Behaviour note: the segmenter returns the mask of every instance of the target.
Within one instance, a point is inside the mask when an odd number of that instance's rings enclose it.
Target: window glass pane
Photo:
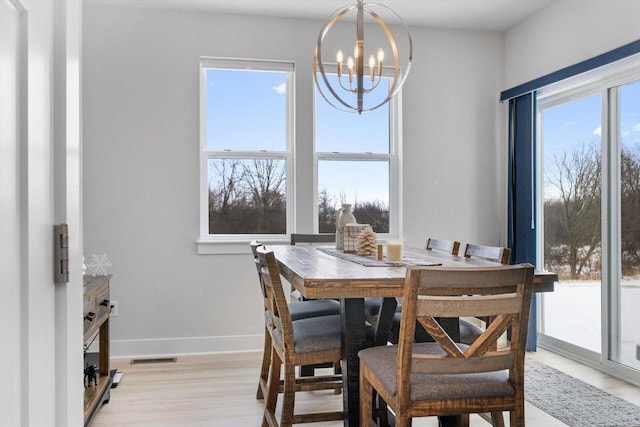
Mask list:
[[[620,222],[621,266],[621,282],[613,284],[617,289],[611,294],[619,296],[619,302],[614,300],[614,306],[620,308],[612,312],[611,331],[613,346],[610,359],[630,367],[640,369],[640,362],[636,358],[636,345],[640,343],[640,312],[638,308],[640,304],[640,80],[636,82],[620,87],[620,123],[617,124],[620,138],[621,184],[620,200],[621,208]]]
[[[238,150],[253,150],[286,151],[286,72],[276,72],[249,70],[206,69],[206,144],[209,151]]]
[[[543,201],[544,205],[544,269],[558,273],[559,279],[554,292],[543,295],[543,330],[545,334],[595,352],[601,353],[601,147],[601,98],[599,94],[541,110],[544,177]]]
[[[259,159],[208,159],[209,206],[209,234],[286,234],[286,163],[283,159],[261,158]]]
[[[342,203],[351,203],[353,207],[353,213],[358,223],[371,225],[374,231],[380,233],[389,233],[389,161],[355,161],[321,160],[318,164],[318,192],[319,232],[324,233],[336,232],[336,215]]]
[[[366,152],[377,153],[389,153],[390,136],[389,103],[385,104],[377,109],[360,114],[341,111],[331,106],[318,92],[316,87],[315,103],[316,107],[316,151],[323,152],[362,153]],[[379,104],[388,92],[389,84],[389,78],[383,78],[377,90],[364,96],[377,98]],[[338,85],[337,75],[327,75],[332,85]],[[350,96],[346,101],[355,103],[355,96]]]

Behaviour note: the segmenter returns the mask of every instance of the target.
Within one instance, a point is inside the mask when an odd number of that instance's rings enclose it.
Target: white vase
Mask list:
[[[343,241],[342,237],[344,230],[344,226],[347,224],[357,223],[357,221],[353,214],[351,210],[352,208],[352,204],[343,204],[337,216],[336,223],[336,249],[343,250]]]

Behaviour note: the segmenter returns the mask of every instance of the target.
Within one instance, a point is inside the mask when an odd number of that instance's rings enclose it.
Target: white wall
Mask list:
[[[257,280],[250,255],[196,255],[199,228],[198,114],[199,56],[252,58],[296,61],[296,148],[301,160],[297,164],[298,189],[310,187],[312,142],[312,91],[311,58],[321,22],[86,5],[84,9],[83,47],[84,135],[84,254],[107,253],[113,263],[112,298],[119,301],[119,316],[110,322],[113,355],[146,355],[260,349],[262,344],[262,318]],[[428,235],[497,245],[499,226],[505,228],[505,146],[502,129],[503,106],[497,100],[504,85],[503,36],[499,33],[450,31],[412,28],[415,61],[404,89],[404,235],[410,245],[421,245]],[[302,191],[297,194],[298,231],[311,231],[311,195]]]
[[[505,42],[506,83],[505,89],[518,85],[640,39],[640,0],[562,0],[554,3],[549,7],[507,32]]]

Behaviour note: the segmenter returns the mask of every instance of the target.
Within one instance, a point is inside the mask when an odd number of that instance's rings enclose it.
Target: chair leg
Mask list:
[[[368,427],[371,425],[372,413],[373,409],[372,405],[373,395],[373,390],[372,386],[366,378],[364,374],[364,369],[367,369],[361,364],[360,371],[360,427]]]
[[[457,425],[460,427],[469,427],[469,414],[462,414],[457,417],[458,419]]]
[[[510,412],[510,427],[523,427],[525,426],[524,403],[522,405],[518,404],[514,410]]]
[[[405,414],[396,414],[395,421],[395,427],[411,427],[412,423],[412,419]]]
[[[256,395],[256,399],[260,400],[264,398],[264,394],[265,394],[268,388],[268,378],[271,360],[272,343],[271,338],[269,331],[265,327],[265,333],[263,355],[262,363],[260,373],[259,382]]]
[[[342,373],[341,365],[340,362],[337,362],[333,364],[334,375],[341,375]],[[334,392],[335,395],[338,395],[342,393],[342,389],[335,389]]]
[[[503,414],[502,412],[492,412],[491,415],[492,426],[495,427],[505,427],[504,421]]]
[[[269,427],[271,423],[268,420],[275,421],[275,412],[279,390],[280,382],[280,375],[282,362],[277,352],[271,350],[271,370],[269,378],[269,385],[267,390],[268,394],[266,399],[262,427]]]
[[[386,403],[374,390],[373,397],[373,405],[377,405],[374,408],[379,421],[379,426],[384,427],[389,427],[389,417],[388,408]]]
[[[292,425],[294,412],[295,400],[295,389],[296,385],[295,372],[295,366],[287,361],[284,362],[284,385],[282,403],[282,411],[280,427],[289,427]]]

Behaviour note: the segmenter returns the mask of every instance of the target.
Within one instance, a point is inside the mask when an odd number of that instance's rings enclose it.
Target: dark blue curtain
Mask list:
[[[536,166],[535,144],[536,138],[536,99],[535,92],[531,92],[509,100],[509,153],[508,246],[512,251],[511,259],[515,263],[530,263],[535,265],[536,261]],[[537,300],[534,294],[531,310],[527,343],[527,350],[535,351],[537,344],[537,329],[536,325],[537,309]]]
[[[535,182],[535,106],[535,93],[529,93],[509,101],[509,190],[508,245],[512,251],[512,259],[514,263],[528,262],[534,264],[536,260],[535,209],[536,205]]]

